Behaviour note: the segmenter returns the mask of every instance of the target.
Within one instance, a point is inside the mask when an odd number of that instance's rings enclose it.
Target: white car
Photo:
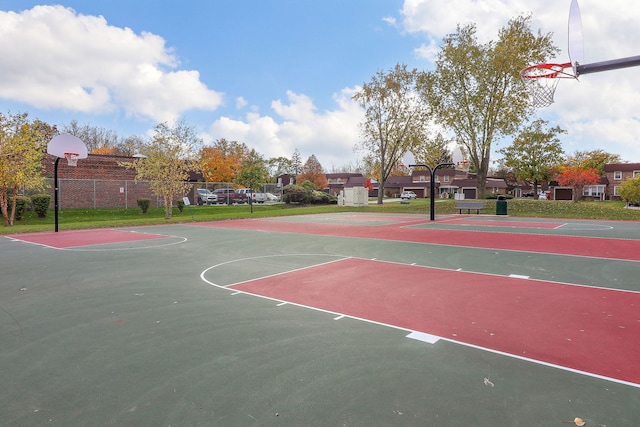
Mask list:
[[[217,195],[213,193],[207,189],[197,189],[198,199],[197,201],[198,205],[214,205],[217,203],[218,199]]]
[[[275,202],[279,201],[279,198],[273,194],[271,193],[266,193],[267,200],[271,202]]]
[[[415,193],[412,191],[403,191],[400,197],[403,199],[416,199],[417,197],[416,193]]]

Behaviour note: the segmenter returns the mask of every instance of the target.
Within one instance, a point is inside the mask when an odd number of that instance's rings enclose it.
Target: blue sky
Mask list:
[[[533,28],[554,32],[556,44],[566,52],[569,1],[541,0],[534,5],[522,0],[273,0],[152,1],[142,0],[0,1],[0,80],[0,111],[24,111],[50,123],[65,124],[73,120],[114,130],[120,135],[147,134],[156,123],[183,118],[209,143],[220,138],[242,141],[267,157],[288,156],[297,148],[304,159],[314,153],[328,171],[356,162],[360,155],[352,150],[359,140],[357,126],[363,114],[350,98],[354,91],[379,70],[388,69],[400,62],[419,69],[430,69],[441,38],[455,30],[456,23],[476,22],[480,38],[493,39],[508,19],[524,12],[533,12]],[[562,140],[566,151],[600,148],[622,155],[625,160],[640,162],[640,106],[637,80],[640,68],[585,76],[579,82],[563,81],[557,92],[557,102],[539,116],[570,131]],[[629,1],[611,0],[604,6],[593,0],[581,0],[587,63],[640,54],[637,24],[640,13]]]

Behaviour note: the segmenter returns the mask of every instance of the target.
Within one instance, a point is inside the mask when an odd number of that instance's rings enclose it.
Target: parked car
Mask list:
[[[265,193],[267,198],[267,201],[274,202],[275,202],[279,201],[279,197],[271,193]]]
[[[403,191],[400,197],[403,199],[416,199],[417,197],[416,193],[415,193],[412,191]]]
[[[207,189],[205,189],[199,188],[201,189],[197,189],[197,204],[200,205],[213,205],[217,203],[218,199],[217,195],[213,193]]]
[[[263,203],[267,201],[267,197],[265,193],[260,193],[254,190],[246,188],[241,189],[237,190],[238,193],[245,194],[249,197],[251,198],[251,202],[256,203]]]
[[[231,188],[220,188],[213,191],[217,196],[217,204],[241,204],[248,203],[248,198],[247,194],[237,192]]]
[[[535,193],[534,191],[528,191],[530,192],[526,192],[521,195],[524,197],[534,197]]]

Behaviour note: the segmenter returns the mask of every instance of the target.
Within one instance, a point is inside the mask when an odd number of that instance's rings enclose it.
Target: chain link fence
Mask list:
[[[111,208],[126,208],[137,207],[137,199],[150,199],[153,206],[162,207],[162,199],[154,195],[149,181],[115,180],[83,179],[74,179],[65,178],[58,179],[59,191],[59,209],[79,208],[88,209]],[[213,191],[220,188],[239,188],[232,183],[195,182],[191,184],[190,190],[185,194],[177,195],[176,200],[180,200],[184,197],[188,197],[191,204],[198,204],[197,189],[204,188]],[[256,191],[273,194],[278,201],[282,201],[282,187],[277,184],[264,184]],[[48,179],[46,192],[52,196],[51,207],[53,209],[54,197],[53,179]],[[26,192],[26,196],[31,196],[37,192]]]

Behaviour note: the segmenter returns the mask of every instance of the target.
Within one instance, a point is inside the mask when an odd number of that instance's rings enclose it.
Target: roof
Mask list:
[[[603,169],[604,172],[627,171],[631,171],[630,172],[638,170],[640,170],[640,163],[618,163],[616,164],[606,164]]]
[[[364,176],[360,173],[327,173],[325,175],[327,179],[347,178],[358,177]]]

